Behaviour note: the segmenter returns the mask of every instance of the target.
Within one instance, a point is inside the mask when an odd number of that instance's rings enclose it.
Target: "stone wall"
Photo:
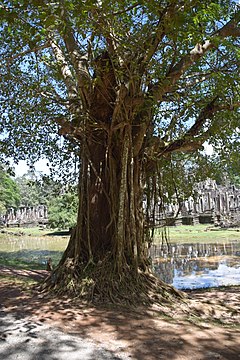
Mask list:
[[[166,223],[169,225],[178,225],[182,224],[191,225],[199,223],[213,223],[217,225],[229,224],[239,222],[240,226],[240,188],[229,184],[223,185],[217,185],[214,180],[208,179],[207,181],[197,184],[194,193],[196,194],[181,203],[177,205],[177,201],[166,205],[163,212],[160,205],[155,207],[154,222],[151,223],[159,226]],[[6,215],[1,219],[1,223],[8,226],[12,226],[46,224],[48,223],[48,216],[47,207],[44,205],[36,205],[38,206],[26,207],[21,207],[17,210],[12,208],[8,210]]]
[[[23,225],[25,226],[29,225],[46,224],[48,221],[48,216],[47,207],[44,205],[39,205],[35,206],[27,207],[22,206],[17,209],[12,208],[8,209],[7,213],[6,214],[3,218],[3,223],[7,226],[19,226]]]
[[[175,225],[182,224],[191,225],[199,223],[213,223],[218,225],[234,223],[240,221],[240,188],[230,184],[222,185],[217,185],[215,180],[208,179],[207,181],[197,184],[194,191],[195,195],[177,205],[177,202],[166,205],[164,211],[162,212],[159,205],[159,212],[155,213],[156,225],[160,225],[166,221],[169,225]]]

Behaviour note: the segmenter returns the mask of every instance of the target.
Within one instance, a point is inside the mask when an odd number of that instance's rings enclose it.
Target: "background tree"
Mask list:
[[[31,170],[27,172],[27,173],[20,177],[17,177],[15,181],[18,186],[20,192],[21,200],[21,206],[35,206],[40,204],[43,205],[47,205],[49,201],[65,191],[67,187],[58,180],[53,179],[49,176],[43,175]]]
[[[77,213],[77,195],[76,186],[72,186],[68,180],[67,184],[63,184],[58,180],[53,179],[48,176],[40,174],[30,170],[23,176],[16,178],[16,183],[18,187],[21,200],[21,206],[30,207],[28,206],[46,205],[48,208],[48,217],[50,228],[68,229],[76,225]]]
[[[30,171],[28,171],[25,175],[16,178],[16,182],[19,188],[21,199],[21,205],[26,207],[31,206],[35,206],[41,204],[42,204],[41,194],[41,190],[39,186],[38,185],[37,176],[34,172]]]
[[[19,189],[16,183],[10,176],[1,164],[0,167],[0,215],[5,215],[7,211],[7,209],[12,208],[16,208],[19,206],[20,202],[20,196]]]
[[[77,225],[61,261],[48,285],[59,291],[69,291],[91,297],[96,301],[152,302],[151,291],[155,285],[161,299],[171,289],[150,276],[148,270],[145,218],[143,207],[143,192],[147,188],[147,196],[153,198],[151,193],[161,181],[165,166],[172,160],[172,167],[178,153],[198,151],[207,139],[216,146],[224,143],[225,150],[239,124],[239,9],[236,1],[198,1],[152,0],[147,2],[117,1],[94,1],[59,0],[55,2],[32,0],[8,0],[1,5],[1,23],[2,35],[0,45],[2,62],[1,71],[1,105],[2,120],[0,129],[3,133],[1,140],[2,152],[19,159],[27,154],[33,160],[44,152],[51,160],[59,153],[66,158],[68,151],[76,148],[80,150],[80,170],[79,205]],[[58,132],[68,141],[59,141]]]
[[[223,185],[226,181],[230,183],[239,187],[240,185],[240,170],[239,153],[240,149],[239,144],[239,139],[235,139],[235,141],[231,141],[230,147],[226,149],[224,146],[222,150],[221,148],[220,154],[216,155],[213,160],[214,166],[216,170],[217,180],[218,183]]]
[[[70,192],[65,193],[51,198],[48,203],[48,218],[50,227],[57,228],[61,230],[71,228],[76,226],[77,218],[77,211],[78,199],[76,193]]]

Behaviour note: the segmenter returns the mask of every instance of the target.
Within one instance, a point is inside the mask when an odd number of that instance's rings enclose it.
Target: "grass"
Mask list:
[[[0,255],[0,265],[4,266],[11,267],[18,269],[33,270],[41,270],[46,269],[46,268],[45,264],[40,264],[36,262],[32,261],[26,261],[20,258],[10,257],[5,257]]]
[[[192,226],[190,225],[173,226],[167,228],[167,234],[170,242],[187,243],[192,243],[196,242],[203,243],[208,243],[238,240],[240,240],[240,229],[235,228],[229,229],[219,229],[210,224],[201,224]],[[162,237],[161,233],[162,229],[156,229],[155,232],[154,244],[161,242]]]
[[[37,227],[31,227],[27,228],[21,227],[6,227],[8,228],[3,228],[0,230],[0,237],[6,237],[8,234],[12,236],[12,234],[14,234],[19,235],[17,234],[23,235],[36,237],[47,236],[45,235],[51,236],[56,234],[57,233],[57,229],[53,229]],[[58,234],[62,236],[62,233]],[[2,229],[3,233],[1,233],[1,231]]]
[[[213,226],[214,225],[208,224],[193,225],[195,226],[188,225],[172,226],[167,228],[167,232],[169,236],[170,242],[176,242],[176,241],[181,243],[186,242],[211,242],[214,240],[225,240],[240,240],[240,229],[235,228],[231,229],[218,229]],[[34,237],[51,236],[69,236],[69,231],[60,231],[56,229],[50,229],[46,228],[42,229],[38,227],[28,228],[20,228],[14,227],[12,228],[4,228],[4,233],[0,233],[0,238],[3,238],[9,235],[13,236],[13,233]],[[161,229],[155,229],[155,238],[156,242],[161,239]]]

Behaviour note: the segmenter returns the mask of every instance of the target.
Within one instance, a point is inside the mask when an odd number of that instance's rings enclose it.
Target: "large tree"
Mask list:
[[[231,140],[235,130],[239,125],[239,9],[236,1],[161,0],[140,1],[58,0],[52,2],[45,0],[5,0],[1,6],[1,104],[2,122],[0,126],[2,150],[15,158],[23,158],[26,154],[35,158],[43,153],[50,156],[60,149],[61,143],[58,139],[58,133],[66,139],[62,152],[66,151],[69,142],[79,149],[80,159],[79,194],[79,205],[77,225],[72,234],[67,248],[59,265],[52,275],[48,285],[58,291],[70,290],[77,294],[99,300],[142,302],[151,300],[151,289],[159,290],[159,296],[166,294],[170,288],[156,280],[148,271],[146,208],[143,204],[144,193],[147,198],[156,199],[157,193],[162,193],[164,167],[174,164],[174,154],[199,151],[206,139],[218,146]]]

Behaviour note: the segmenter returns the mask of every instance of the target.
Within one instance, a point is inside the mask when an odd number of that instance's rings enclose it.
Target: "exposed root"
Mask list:
[[[73,260],[68,258],[64,264],[55,269],[40,287],[40,291],[49,291],[59,295],[67,294],[71,297],[76,297],[89,303],[108,304],[115,304],[131,306],[141,305],[148,306],[155,304],[160,304],[167,303],[172,304],[186,297],[184,293],[163,282],[152,274],[148,272],[139,271],[135,271],[126,265],[121,274],[114,270],[114,265],[107,256],[104,260],[95,264],[91,263],[85,264],[74,264]]]

